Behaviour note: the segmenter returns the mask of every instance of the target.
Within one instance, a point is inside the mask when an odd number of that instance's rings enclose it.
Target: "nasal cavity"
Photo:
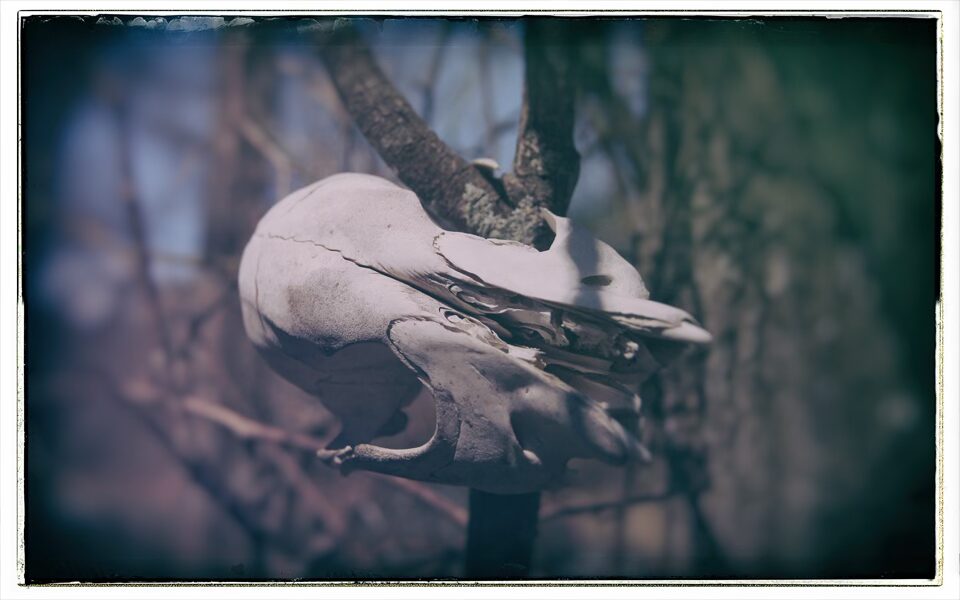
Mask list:
[[[612,283],[612,279],[609,275],[593,275],[582,278],[581,283],[588,286],[595,287],[602,287],[610,285]]]

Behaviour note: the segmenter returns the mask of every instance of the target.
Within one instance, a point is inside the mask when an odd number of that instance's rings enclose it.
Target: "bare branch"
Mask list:
[[[203,464],[183,449],[176,441],[176,437],[168,424],[163,422],[157,413],[148,409],[141,401],[134,400],[124,393],[111,375],[98,367],[89,369],[107,388],[107,396],[129,411],[153,434],[162,447],[184,470],[191,480],[213,500],[232,519],[253,539],[263,534],[262,528],[252,513],[243,506],[227,488],[217,472],[206,468]]]
[[[116,231],[103,222],[88,215],[79,214],[71,217],[70,221],[64,224],[64,229],[74,239],[88,247],[95,248],[121,257],[125,261],[129,261],[131,271],[138,269],[142,263],[142,253],[146,251],[147,257],[146,265],[159,263],[191,267],[208,272],[210,274],[233,282],[234,278],[229,271],[230,265],[223,261],[206,261],[200,255],[145,249],[142,244],[118,236]],[[136,274],[139,279],[142,272]]]
[[[245,114],[240,116],[239,122],[240,132],[249,144],[255,148],[270,164],[274,170],[276,179],[276,188],[275,193],[277,198],[281,198],[287,195],[291,190],[292,173],[295,162],[289,156],[254,119]]]
[[[425,80],[423,83],[423,102],[422,117],[424,121],[428,123],[433,120],[436,93],[435,90],[440,71],[446,56],[448,52],[447,45],[451,32],[450,22],[444,21],[436,45]]]
[[[384,75],[369,50],[352,27],[342,26],[324,40],[321,55],[344,105],[365,137],[404,184],[416,193],[426,207],[450,227],[484,236],[534,243],[547,229],[533,199],[513,207],[479,171],[444,143],[428,126]]]
[[[604,55],[590,55],[585,61],[583,83],[584,92],[596,98],[602,110],[595,106],[590,112],[591,124],[597,133],[600,146],[610,154],[612,163],[619,168],[619,162],[612,153],[614,148],[622,149],[628,159],[633,181],[638,189],[643,189],[647,184],[651,167],[650,163],[657,157],[651,156],[646,143],[648,138],[647,131],[651,124],[649,118],[641,120],[635,117],[627,101],[615,87],[609,63]]]
[[[479,157],[492,155],[496,149],[497,140],[504,134],[509,132],[516,127],[516,122],[519,117],[516,113],[511,118],[507,118],[491,124],[484,132],[484,139],[479,143],[465,149],[465,155]]]
[[[194,397],[187,397],[182,402],[183,409],[190,414],[200,417],[225,428],[239,438],[268,442],[315,454],[323,450],[328,441],[303,434],[292,432],[256,421],[240,414],[223,405],[207,401]]]
[[[381,481],[414,496],[429,506],[437,510],[458,526],[467,527],[468,517],[466,509],[436,492],[423,484],[414,481],[386,475],[373,474]]]
[[[317,455],[321,460],[333,458],[339,451],[324,449],[329,441],[268,425],[239,414],[223,405],[217,404],[194,397],[185,399],[182,404],[186,412],[226,428],[238,438],[280,445]],[[414,496],[429,506],[435,509],[457,525],[465,528],[467,520],[466,510],[422,484],[412,481],[386,476],[377,476],[378,480]],[[290,466],[286,464],[285,469],[289,470]]]
[[[496,193],[483,177],[436,135],[388,80],[376,63],[369,49],[351,27],[341,27],[323,47],[321,58],[326,66],[346,108],[366,138],[403,182],[414,191],[429,208],[460,228],[471,229],[458,203],[468,183],[493,199],[497,198]]]
[[[484,37],[481,41],[478,55],[482,112],[485,125],[483,143],[484,151],[492,154],[495,150],[495,146],[498,135],[496,119],[494,113],[493,87],[491,73],[490,41]],[[507,122],[509,127],[514,126],[516,120]]]
[[[540,518],[541,522],[583,514],[592,514],[620,509],[625,506],[640,504],[660,502],[670,498],[674,495],[673,491],[658,494],[630,496],[613,501],[579,506],[561,507],[551,507],[543,510]]]
[[[524,43],[525,72],[524,95],[513,172],[503,178],[510,200],[518,205],[525,197],[544,205],[559,214],[565,213],[579,175],[579,155],[575,147],[573,136],[576,89],[576,48],[568,22],[554,19],[532,19],[527,22]]]
[[[317,533],[310,544],[316,549],[327,549],[346,533],[348,524],[342,513],[320,489],[316,482],[311,480],[294,457],[277,446],[264,446],[266,457],[276,466],[303,501],[323,517],[324,528],[328,530]]]
[[[151,258],[145,226],[145,219],[133,175],[130,135],[131,121],[130,108],[120,82],[115,82],[114,86],[108,90],[108,100],[113,112],[116,125],[120,181],[120,199],[124,209],[127,225],[133,242],[138,284],[146,297],[158,339],[164,353],[166,367],[170,369],[174,355],[173,345],[166,318],[161,301],[159,289],[151,274]]]

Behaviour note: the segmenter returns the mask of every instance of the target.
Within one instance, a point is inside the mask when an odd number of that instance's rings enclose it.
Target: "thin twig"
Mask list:
[[[579,506],[559,507],[550,507],[543,510],[540,518],[541,522],[583,514],[594,514],[611,510],[615,510],[624,506],[628,506],[665,501],[673,496],[675,492],[666,492],[657,494],[633,496],[612,501]]]
[[[207,264],[203,256],[144,248],[117,235],[115,230],[98,220],[86,215],[72,215],[69,222],[65,223],[64,227],[72,238],[86,246],[121,256],[125,260],[131,260],[135,269],[139,266],[141,253],[146,252],[149,264],[161,263],[191,267],[209,272],[218,276],[226,277],[229,266],[220,262]]]
[[[478,55],[482,112],[484,120],[484,138],[482,143],[486,153],[493,153],[495,144],[497,138],[495,117],[493,107],[493,91],[491,77],[491,67],[489,42],[484,37],[481,41]],[[513,125],[516,121],[509,124]]]
[[[322,532],[323,537],[337,539],[346,533],[348,524],[343,515],[324,493],[319,490],[316,484],[303,470],[298,462],[294,457],[277,446],[269,445],[264,447],[267,456],[279,469],[305,504],[323,516],[323,525],[328,531]],[[327,546],[319,539],[314,539],[321,546]]]
[[[485,141],[467,148],[464,151],[466,156],[478,157],[489,156],[495,153],[496,140],[500,138],[503,134],[508,133],[517,127],[518,112],[509,117],[494,124],[487,131],[485,137],[489,137],[491,141],[489,143]]]
[[[328,450],[324,448],[330,441],[303,434],[289,431],[262,423],[235,412],[223,405],[214,403],[194,397],[185,399],[182,404],[185,411],[191,414],[223,427],[239,438],[276,444],[315,455],[325,462],[338,454],[339,450]],[[465,509],[420,483],[384,475],[377,478],[381,481],[414,496],[429,506],[437,510],[456,524],[462,527],[466,527],[467,517]]]
[[[166,451],[186,472],[190,479],[216,503],[221,506],[226,514],[231,518],[245,531],[252,536],[263,536],[263,530],[253,517],[225,488],[223,482],[211,475],[216,472],[206,468],[198,461],[183,451],[175,441],[167,427],[160,423],[157,415],[141,402],[134,401],[123,392],[109,373],[99,368],[91,368],[90,372],[97,376],[107,388],[107,396],[129,411],[151,432]]]
[[[117,138],[120,185],[120,200],[124,208],[127,225],[134,244],[134,256],[137,267],[136,272],[138,282],[146,297],[157,335],[164,353],[166,369],[170,369],[174,355],[172,342],[158,287],[152,276],[151,269],[151,257],[147,239],[145,219],[133,176],[130,139],[130,107],[125,95],[125,90],[118,84],[111,92],[109,100],[112,108],[117,129]]]
[[[241,439],[264,441],[323,456],[328,452],[333,456],[336,452],[323,450],[328,441],[304,434],[289,431],[253,420],[232,410],[221,404],[217,404],[194,397],[186,397],[181,403],[184,410],[192,415],[197,416],[225,428]]]
[[[288,153],[275,142],[262,126],[248,115],[244,114],[239,117],[239,123],[240,132],[246,141],[260,153],[274,169],[276,179],[275,192],[277,198],[283,198],[291,191],[294,162]]]
[[[433,118],[436,90],[436,83],[445,58],[448,53],[447,42],[451,33],[451,28],[449,22],[444,21],[442,25],[442,29],[439,35],[439,39],[428,69],[426,78],[423,84],[423,101],[421,115],[423,119],[426,123],[431,123]]]
[[[378,480],[414,496],[429,506],[437,510],[458,526],[466,528],[468,516],[465,508],[443,496],[426,486],[414,481],[386,475],[378,475]]]
[[[188,344],[196,341],[203,326],[224,309],[230,301],[234,300],[235,294],[235,289],[232,285],[226,287],[219,297],[197,313],[191,316],[188,323],[187,330],[188,331],[187,340]]]

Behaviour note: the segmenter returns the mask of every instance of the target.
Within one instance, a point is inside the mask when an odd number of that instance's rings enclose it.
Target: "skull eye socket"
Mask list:
[[[593,275],[582,278],[581,283],[588,286],[597,287],[602,287],[610,285],[612,282],[611,276],[599,274],[601,275]]]
[[[451,322],[457,323],[464,320],[463,316],[451,310],[445,309],[441,309],[441,313],[445,319]]]

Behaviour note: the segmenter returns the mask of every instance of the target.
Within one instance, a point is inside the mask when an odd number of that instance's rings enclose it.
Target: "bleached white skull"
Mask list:
[[[343,470],[364,469],[432,482],[463,485],[492,492],[511,493],[539,490],[560,479],[571,457],[595,458],[617,463],[646,455],[637,436],[640,408],[635,389],[684,343],[707,343],[711,338],[685,311],[651,301],[638,272],[613,249],[567,219],[547,214],[557,237],[544,253],[526,245],[446,231],[431,220],[414,194],[378,177],[342,173],[314,183],[279,202],[261,220],[242,257],[239,282],[246,332],[274,369],[307,392],[314,394],[342,421],[341,443],[346,444],[335,461]],[[434,394],[437,430],[429,441],[417,448],[389,449],[365,442],[403,427],[403,410],[423,385]]]

